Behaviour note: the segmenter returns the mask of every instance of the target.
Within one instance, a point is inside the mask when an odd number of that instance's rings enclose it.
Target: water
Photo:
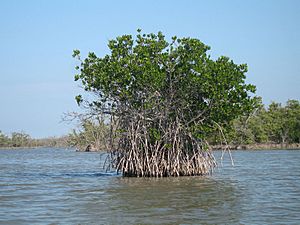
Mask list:
[[[116,174],[103,171],[99,153],[82,153],[71,150],[54,149],[0,150],[0,224],[300,224],[300,151],[235,151],[233,155],[235,162],[235,168],[230,165],[229,159],[225,159],[223,166],[211,176],[203,177],[189,177],[152,179],[146,178],[122,178]]]

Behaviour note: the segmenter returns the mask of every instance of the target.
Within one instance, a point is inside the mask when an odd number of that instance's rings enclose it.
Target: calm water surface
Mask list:
[[[107,173],[101,169],[103,161],[98,153],[82,153],[71,150],[54,149],[0,150],[0,224],[300,224],[300,151],[234,151],[235,167],[231,166],[228,157],[223,162],[223,167],[217,169],[212,176],[151,179],[135,178],[123,178],[113,173]],[[218,159],[220,153],[216,152]]]

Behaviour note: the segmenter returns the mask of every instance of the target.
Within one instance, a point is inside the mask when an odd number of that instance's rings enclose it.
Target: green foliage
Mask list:
[[[289,100],[285,108],[286,112],[286,117],[288,118],[287,125],[289,129],[288,130],[288,138],[290,142],[296,143],[300,143],[300,102],[296,100]]]
[[[75,80],[80,81],[85,91],[92,93],[96,97],[91,100],[82,98],[79,94],[76,98],[77,103],[89,109],[92,115],[96,113],[109,114],[111,119],[111,124],[116,124],[116,128],[112,129],[118,137],[118,145],[116,149],[111,145],[111,153],[112,161],[117,170],[122,170],[123,176],[165,176],[198,175],[208,174],[216,164],[209,151],[207,140],[216,129],[227,129],[233,120],[246,113],[252,111],[257,100],[250,95],[255,92],[255,86],[245,83],[247,68],[245,64],[237,65],[227,57],[223,56],[215,60],[211,59],[208,53],[210,48],[197,39],[172,37],[171,43],[167,41],[162,33],[141,34],[141,29],[134,39],[131,35],[124,35],[109,41],[110,54],[98,58],[95,53],[90,52],[86,58],[82,61],[79,50],[75,50],[73,56],[80,60],[79,73],[75,75]]]
[[[266,109],[260,101],[257,108],[251,113],[245,116],[242,116],[235,120],[233,122],[229,128],[227,134],[231,144],[237,145],[242,144],[269,143],[300,143],[300,104],[298,100],[289,100],[284,107],[279,103],[272,102]],[[215,136],[218,134],[214,134]]]
[[[11,136],[11,139],[12,147],[17,147],[28,146],[28,145],[30,141],[30,136],[27,134],[22,132],[18,133],[20,132],[13,132]]]
[[[10,137],[4,134],[0,131],[0,147],[29,147],[32,145],[32,141],[31,137],[27,134],[23,132],[13,132]]]
[[[166,41],[164,35],[160,32],[156,34],[141,34],[139,29],[135,39],[130,35],[124,35],[109,41],[108,46],[111,53],[103,57],[97,57],[95,53],[89,53],[86,59],[81,60],[79,51],[75,50],[73,56],[79,58],[81,62],[79,69],[79,74],[75,75],[75,80],[79,80],[86,91],[96,94],[99,98],[88,103],[88,107],[97,110],[108,111],[116,114],[125,112],[128,108],[140,111],[153,109],[157,102],[161,102],[160,111],[168,113],[169,122],[178,119],[196,136],[203,138],[207,136],[213,128],[215,122],[224,126],[237,117],[253,109],[256,99],[248,95],[255,92],[255,86],[245,83],[247,68],[245,64],[238,65],[228,58],[223,56],[215,60],[211,59],[207,52],[210,48],[197,39],[193,38],[181,38],[173,37],[170,43]],[[76,96],[77,103],[82,104],[86,103],[81,96]]]
[[[3,134],[0,130],[0,147],[5,148],[24,148],[45,147],[66,147],[66,137],[58,137],[60,138],[54,137],[39,139],[34,139],[30,137],[30,135],[23,132],[13,132],[10,136]]]
[[[269,134],[269,140],[275,142],[281,143],[290,142],[299,142],[299,135],[300,113],[300,106],[299,101],[293,100],[289,100],[285,107],[278,103],[273,102],[269,107],[268,110],[263,119],[265,120],[267,133]]]
[[[103,150],[107,149],[107,145],[109,140],[109,129],[107,125],[105,125],[103,120],[99,118],[95,118],[97,119],[83,119],[80,123],[80,128],[81,129],[77,130],[74,129],[70,135],[69,133],[68,140],[68,145],[74,147],[75,147],[80,150],[86,150],[88,146],[92,147],[95,150]]]
[[[3,131],[0,131],[0,147],[6,147],[10,145],[10,138],[6,135],[1,132]]]

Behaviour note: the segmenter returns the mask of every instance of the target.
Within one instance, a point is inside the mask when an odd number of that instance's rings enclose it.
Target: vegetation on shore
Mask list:
[[[29,134],[27,134],[24,132],[14,132],[10,134],[12,135],[7,135],[3,133],[0,130],[0,148],[26,148],[47,147],[65,147],[68,145],[67,142],[68,138],[66,136],[58,137],[41,138],[41,139],[32,138]]]
[[[255,109],[248,114],[242,116],[231,122],[231,125],[227,127],[226,131],[224,132],[229,145],[233,148],[246,148],[251,149],[256,148],[263,148],[267,145],[271,146],[296,147],[300,144],[300,102],[297,100],[288,100],[285,105],[273,102],[267,108],[260,102]],[[222,139],[216,134],[210,137],[210,144],[218,145]]]
[[[71,133],[67,137],[67,143],[69,147],[73,147],[80,151],[104,151],[108,149],[110,128],[107,124],[104,123],[104,119],[98,116],[86,118],[76,114],[75,118],[79,120],[79,129],[73,129]],[[74,118],[74,115],[70,116]]]
[[[289,100],[283,105],[280,103],[272,102],[269,106],[265,106],[260,102],[248,115],[244,115],[232,121],[231,123],[224,132],[226,136],[227,144],[230,149],[280,149],[284,148],[295,149],[300,149],[300,102],[297,100]],[[85,151],[88,146],[92,145],[94,150],[104,150],[108,149],[109,141],[109,125],[102,123],[99,127],[99,118],[95,120],[91,119],[80,120],[81,128],[77,131],[74,130],[69,136],[69,143],[76,148],[80,150]],[[218,130],[217,130],[208,137],[208,141],[213,149],[220,149],[224,148],[223,137],[220,137]]]
[[[260,102],[255,109],[248,114],[240,117],[231,122],[224,133],[226,136],[227,144],[230,149],[280,149],[284,148],[295,149],[300,149],[300,102],[297,100],[290,100],[283,104],[274,102],[266,107]],[[76,130],[75,129],[68,135],[60,137],[53,137],[38,139],[32,138],[27,134],[23,132],[14,132],[10,135],[6,135],[0,131],[0,148],[24,148],[47,147],[73,147],[80,151],[102,151],[108,149],[110,141],[110,124],[105,124],[103,118],[96,117],[80,118],[79,122],[80,128]],[[213,149],[220,149],[224,148],[223,139],[217,130],[207,139]],[[115,144],[118,140],[114,140]]]

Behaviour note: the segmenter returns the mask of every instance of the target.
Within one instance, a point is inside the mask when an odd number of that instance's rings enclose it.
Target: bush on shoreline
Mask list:
[[[56,137],[52,137],[37,139],[33,138],[28,134],[24,132],[12,132],[11,135],[6,135],[0,131],[0,148],[13,148],[11,149],[20,148],[26,148],[47,147],[66,147],[68,146],[67,141],[67,136]]]

